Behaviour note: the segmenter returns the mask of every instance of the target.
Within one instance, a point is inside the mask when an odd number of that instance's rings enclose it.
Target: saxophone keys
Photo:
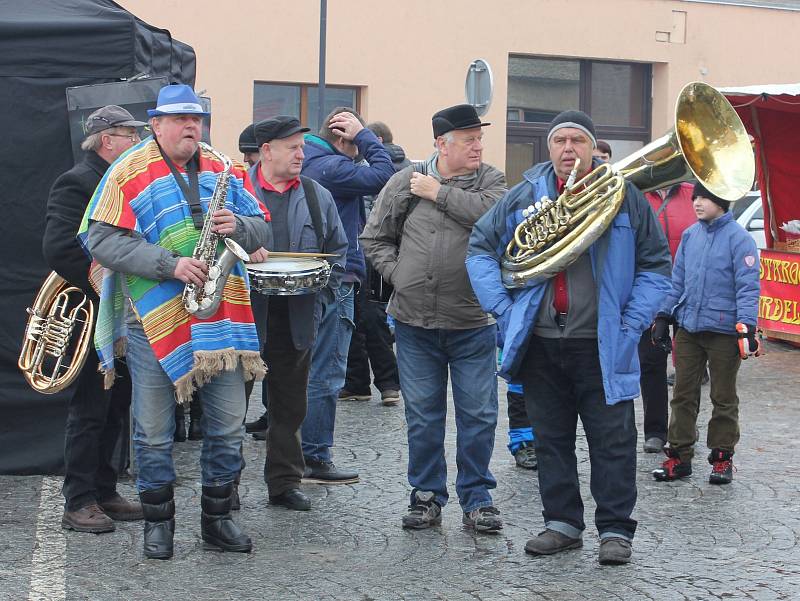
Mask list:
[[[204,292],[207,296],[209,295],[213,295],[217,288],[217,279],[208,279],[204,284]],[[203,301],[207,300],[205,297]]]

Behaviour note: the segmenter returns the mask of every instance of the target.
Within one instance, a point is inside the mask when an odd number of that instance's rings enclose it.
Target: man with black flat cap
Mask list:
[[[309,510],[311,506],[309,498],[298,489],[305,467],[301,445],[300,430],[307,410],[307,389],[312,350],[320,317],[320,305],[317,301],[318,294],[331,294],[341,283],[348,245],[348,241],[332,197],[326,189],[312,180],[300,177],[304,156],[304,133],[308,131],[295,117],[279,116],[255,124],[255,136],[259,149],[260,161],[251,167],[249,175],[257,195],[272,213],[273,251],[329,253],[337,256],[328,259],[332,269],[328,285],[322,292],[295,296],[267,296],[265,315],[256,316],[256,320],[266,321],[263,356],[268,368],[267,382],[269,399],[265,473],[270,503],[296,510]]]
[[[259,160],[259,149],[255,135],[255,123],[254,123],[247,126],[240,134],[238,144],[240,152],[242,152],[244,161],[251,167]]]
[[[377,271],[395,288],[386,311],[396,320],[397,359],[408,427],[409,458],[408,475],[412,489],[408,513],[402,517],[403,528],[421,529],[441,524],[441,510],[448,500],[444,439],[447,402],[447,373],[451,374],[457,429],[457,491],[465,525],[478,532],[497,532],[503,525],[489,493],[497,484],[488,467],[494,445],[498,406],[495,371],[496,333],[495,321],[482,310],[471,288],[464,263],[469,236],[475,222],[506,192],[505,177],[499,170],[482,162],[482,123],[472,105],[456,105],[435,113],[432,120],[436,151],[422,166],[410,166],[395,174],[380,193],[361,238],[365,254]]]

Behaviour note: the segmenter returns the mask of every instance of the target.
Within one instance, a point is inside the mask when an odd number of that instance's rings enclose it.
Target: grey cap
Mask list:
[[[145,125],[145,123],[137,120],[125,109],[116,105],[108,105],[96,110],[87,117],[85,126],[86,136],[92,135],[113,127],[140,127]]]

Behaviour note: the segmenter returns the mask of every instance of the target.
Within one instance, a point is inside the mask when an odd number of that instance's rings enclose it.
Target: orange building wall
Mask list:
[[[431,116],[438,109],[464,101],[464,81],[469,62],[477,57],[489,61],[496,81],[492,106],[485,118],[495,124],[486,133],[485,160],[502,168],[505,162],[505,121],[508,54],[521,54],[647,62],[653,64],[653,136],[658,136],[672,125],[672,104],[683,84],[698,79],[719,86],[793,82],[799,80],[795,58],[800,55],[800,12],[665,0],[506,0],[490,3],[473,0],[328,0],[327,83],[364,86],[361,109],[366,119],[386,121],[409,156],[420,159],[432,151]],[[317,0],[218,1],[204,0],[118,0],[124,7],[152,25],[170,30],[174,37],[193,46],[197,55],[197,90],[206,90],[213,102],[213,144],[236,157],[238,132],[252,120],[253,82],[257,80],[316,83],[318,74],[319,4]]]

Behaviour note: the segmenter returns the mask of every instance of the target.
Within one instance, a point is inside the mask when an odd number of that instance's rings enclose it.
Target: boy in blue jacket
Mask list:
[[[757,248],[751,236],[728,213],[729,202],[717,197],[698,183],[693,191],[693,205],[699,221],[684,232],[676,254],[672,277],[672,290],[665,300],[652,330],[654,344],[665,344],[668,323],[674,319],[678,324],[674,353],[676,374],[668,433],[667,460],[652,474],[657,481],[669,481],[691,475],[696,436],[696,422],[699,410],[701,381],[706,360],[711,374],[710,397],[714,408],[708,426],[707,443],[711,451],[708,459],[713,468],[709,480],[713,484],[726,484],[732,481],[732,457],[739,438],[738,409],[739,401],[736,391],[736,376],[742,359],[760,350],[756,337],[757,310],[759,297],[759,265]]]

